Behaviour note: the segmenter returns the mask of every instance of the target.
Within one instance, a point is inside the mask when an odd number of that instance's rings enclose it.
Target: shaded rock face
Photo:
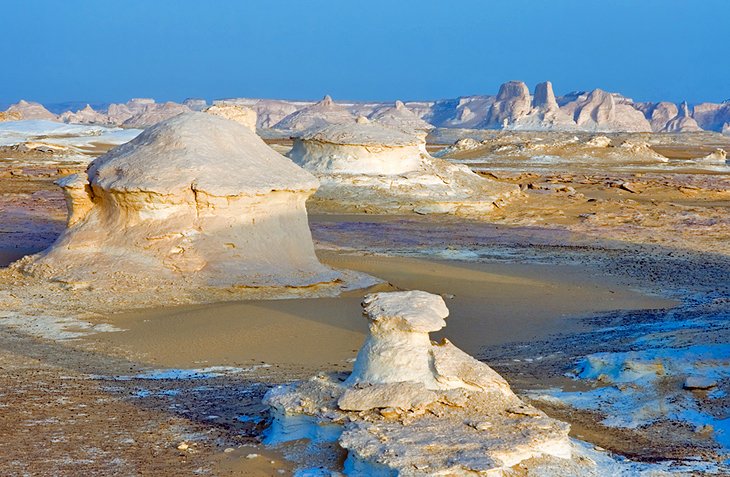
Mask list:
[[[299,133],[324,127],[333,124],[344,124],[354,122],[355,118],[346,108],[335,103],[330,96],[325,96],[321,101],[297,111],[289,115],[273,126],[276,129]]]
[[[251,131],[256,132],[257,119],[256,111],[248,107],[232,104],[216,104],[206,109],[204,112],[225,118],[239,123],[251,130]]]
[[[182,105],[187,107],[193,111],[202,111],[208,108],[208,104],[205,99],[195,98],[188,98],[183,101]]]
[[[518,81],[509,81],[501,86],[495,102],[491,107],[483,124],[484,127],[491,128],[500,128],[504,127],[528,114],[532,105],[528,88],[524,82]]]
[[[314,177],[271,149],[249,129],[235,122],[203,113],[187,113],[175,117],[146,130],[135,139],[94,160],[86,172],[61,180],[69,210],[68,227],[51,248],[17,262],[14,266],[33,275],[69,283],[85,282],[93,275],[95,282],[107,281],[153,285],[161,282],[194,286],[299,287],[331,282],[339,277],[339,273],[321,265],[316,258],[307,221],[305,202],[319,184]]]
[[[428,334],[444,327],[448,309],[440,296],[421,291],[370,294],[364,298],[363,305],[369,324],[369,333],[357,357],[351,374],[344,380],[339,375],[323,376],[269,390],[263,401],[272,408],[274,419],[265,436],[265,443],[276,444],[305,437],[315,441],[335,441],[349,453],[343,471],[348,475],[502,475],[512,467],[532,459],[570,460],[572,456],[567,424],[551,419],[537,409],[521,401],[511,390],[507,382],[487,365],[471,357],[446,340],[435,345]],[[320,431],[329,427],[331,431],[326,434]]]
[[[651,126],[641,111],[634,108],[626,98],[617,101],[614,95],[599,89],[597,89],[586,95],[580,95],[574,100],[560,107],[563,111],[572,116],[578,128],[582,130],[607,132],[616,131],[639,132],[651,132]]]
[[[726,102],[720,103],[703,103],[695,105],[693,117],[701,128],[705,130],[722,132],[724,125],[730,123],[730,102]]]
[[[686,101],[681,104],[676,116],[667,122],[661,131],[664,132],[698,132],[703,130],[691,116],[688,105]]]
[[[552,84],[550,81],[537,84],[535,88],[532,104],[533,108],[542,110],[546,112],[558,112],[559,107],[554,94]]]
[[[675,104],[670,102],[660,102],[653,107],[648,118],[652,127],[652,131],[657,132],[663,131],[667,123],[678,115],[679,110]]]
[[[20,100],[19,102],[10,106],[6,111],[6,113],[10,113],[14,115],[19,115],[21,120],[30,120],[34,119],[51,120],[57,120],[57,116],[49,111],[42,105],[39,103]]]

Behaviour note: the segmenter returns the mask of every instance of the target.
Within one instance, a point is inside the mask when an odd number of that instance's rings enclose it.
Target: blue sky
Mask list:
[[[360,1],[284,0],[233,1],[225,0],[3,0],[0,6],[4,39],[0,43],[0,102],[14,102],[21,98],[45,102],[82,101],[124,101],[131,97],[153,97],[159,100],[181,100],[187,97],[221,98],[230,97],[318,98],[327,93],[338,99],[433,99],[475,94],[494,94],[502,82],[512,79],[524,80],[532,90],[535,83],[550,79],[558,94],[597,87],[620,92],[637,100],[720,101],[730,98],[730,57],[728,53],[729,1],[625,0],[599,2],[588,0],[437,1],[381,0]]]

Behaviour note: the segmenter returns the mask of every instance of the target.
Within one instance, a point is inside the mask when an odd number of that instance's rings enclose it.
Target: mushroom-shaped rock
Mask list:
[[[360,120],[353,123],[332,125],[306,134],[294,140],[294,144],[289,156],[292,160],[306,169],[315,173],[356,174],[375,175],[385,174],[390,175],[417,170],[419,166],[421,153],[425,151],[425,144],[417,136],[365,121]]]
[[[347,384],[363,383],[377,384],[412,381],[423,383],[427,388],[439,389],[431,368],[431,342],[428,333],[439,330],[446,325],[445,319],[448,315],[448,309],[440,296],[421,291],[382,293],[368,295],[363,302],[364,311],[370,321],[370,335],[360,350],[352,373],[348,379]]]
[[[477,175],[466,166],[453,164],[431,156],[426,152],[425,139],[421,136],[385,127],[375,123],[365,123],[361,121],[348,124],[332,125],[296,138],[288,155],[294,162],[317,175],[322,184],[312,203],[314,208],[325,207],[329,210],[352,212],[364,209],[386,213],[448,213],[464,215],[479,214],[492,210],[494,203],[520,193],[516,185],[497,182]]]
[[[216,115],[239,123],[251,130],[251,131],[256,132],[257,119],[257,114],[255,110],[241,105],[220,103],[211,106],[205,110],[206,113]]]
[[[331,124],[342,124],[354,122],[355,118],[346,108],[335,103],[328,94],[320,101],[297,111],[287,116],[272,127],[276,129],[288,131],[295,135],[302,132],[324,127]]]
[[[571,459],[572,451],[568,435],[569,425],[550,418],[537,409],[524,403],[511,391],[507,382],[487,365],[478,361],[446,341],[435,345],[428,337],[428,332],[443,328],[448,311],[442,297],[421,291],[371,294],[363,302],[365,313],[370,321],[370,333],[358,355],[352,374],[343,381],[339,375],[323,376],[271,389],[263,400],[272,408],[274,419],[265,436],[265,443],[275,444],[305,437],[315,441],[336,441],[349,453],[344,470],[346,475],[501,475],[511,467],[532,459]]]
[[[204,113],[187,113],[169,119],[146,130],[135,139],[94,160],[85,173],[61,181],[69,203],[69,226],[49,249],[20,261],[15,265],[30,273],[66,281],[85,279],[91,274],[101,280],[119,276],[223,286],[305,286],[336,281],[341,274],[320,264],[316,258],[306,216],[305,201],[318,187],[317,179],[271,149],[251,130],[235,122]]]

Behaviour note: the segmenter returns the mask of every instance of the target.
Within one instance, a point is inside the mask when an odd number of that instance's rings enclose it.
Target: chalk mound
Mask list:
[[[150,127],[133,140],[94,160],[85,173],[70,176],[57,182],[65,191],[69,212],[68,227],[50,249],[16,262],[15,266],[30,274],[63,282],[133,280],[140,286],[150,283],[167,282],[178,284],[250,287],[301,287],[341,280],[341,273],[321,265],[315,255],[307,220],[305,201],[318,187],[317,179],[271,149],[249,129],[237,123],[204,113],[186,113]]]
[[[343,470],[348,475],[498,475],[532,459],[570,460],[572,455],[568,424],[550,418],[539,410],[521,401],[511,390],[507,382],[487,365],[471,357],[446,340],[435,345],[427,333],[443,328],[448,311],[442,297],[421,291],[370,294],[363,304],[370,326],[370,332],[356,359],[352,373],[345,379],[340,375],[319,376],[310,380],[277,387],[268,392],[263,401],[272,408],[272,423],[265,435],[265,443],[274,444],[305,438],[315,441],[335,441],[349,453]]]
[[[273,126],[274,129],[289,131],[294,134],[306,131],[324,127],[331,124],[341,124],[354,122],[355,118],[346,108],[335,103],[330,96],[327,95],[320,101],[290,114]]]
[[[60,120],[66,123],[77,124],[99,124],[101,125],[110,123],[109,117],[106,115],[95,110],[88,104],[84,108],[75,112],[67,111],[58,116]]]
[[[419,117],[412,111],[406,107],[404,103],[400,101],[396,101],[394,105],[379,108],[369,115],[369,119],[374,122],[381,125],[413,134],[418,133],[426,133],[435,127]]]
[[[52,121],[57,120],[57,116],[49,111],[40,103],[21,100],[19,102],[12,105],[6,110],[6,114],[9,113],[15,116],[19,116],[18,120],[47,120]]]
[[[723,148],[719,148],[705,156],[693,160],[697,162],[712,164],[717,164],[724,165],[727,161],[727,153]]]
[[[370,123],[362,117],[357,122],[330,126],[295,139],[294,145],[288,156],[296,163],[318,176],[322,185],[314,198],[313,205],[321,210],[362,211],[381,213],[449,213],[463,215],[479,214],[492,210],[496,201],[501,201],[519,193],[519,188],[512,184],[500,183],[477,175],[464,165],[456,165],[430,156],[426,151],[424,137]]]
[[[173,102],[166,102],[161,104],[153,102],[149,103],[144,103],[140,109],[130,117],[123,122],[123,127],[141,128],[145,128],[156,124],[170,118],[186,112],[191,112],[191,109],[184,105]]]
[[[206,113],[222,117],[236,122],[246,127],[255,133],[257,124],[257,114],[255,110],[244,106],[233,104],[216,104],[205,109]]]

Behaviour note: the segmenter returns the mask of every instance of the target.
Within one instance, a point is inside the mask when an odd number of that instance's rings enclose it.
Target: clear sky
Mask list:
[[[637,100],[720,101],[730,98],[730,1],[724,0],[532,0],[487,1],[427,0],[248,0],[1,0],[2,35],[0,42],[0,102],[14,102],[21,98],[44,102],[83,101],[124,101],[131,97],[153,97],[159,100],[181,100],[187,97],[220,98],[229,97],[318,98],[327,93],[338,99],[432,99],[495,93],[502,82],[512,79],[524,80],[532,90],[536,82],[551,79],[558,94],[581,89],[601,88],[622,93]]]

